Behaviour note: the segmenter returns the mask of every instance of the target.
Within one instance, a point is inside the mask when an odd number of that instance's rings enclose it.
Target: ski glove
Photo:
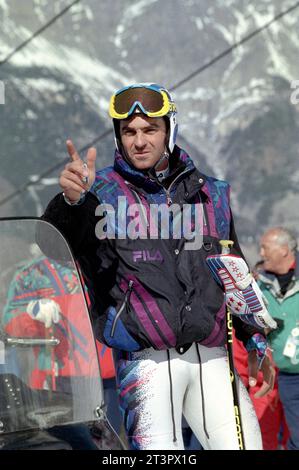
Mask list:
[[[54,300],[50,299],[44,299],[30,301],[27,306],[26,310],[32,319],[37,320],[43,323],[46,328],[50,328],[54,323],[58,323],[60,319],[60,308],[58,304]]]
[[[209,255],[206,260],[209,267],[216,281],[224,288],[226,303],[232,314],[237,316],[246,323],[261,328],[269,328],[273,329],[277,328],[277,323],[270,315],[264,302],[262,293],[257,283],[249,271],[248,267],[244,259],[238,256],[230,254]]]
[[[247,342],[245,347],[248,353],[254,350],[256,351],[257,362],[258,364],[258,369],[260,369],[262,365],[264,359],[266,355],[267,347],[268,346],[266,338],[261,334],[259,333],[255,333]]]

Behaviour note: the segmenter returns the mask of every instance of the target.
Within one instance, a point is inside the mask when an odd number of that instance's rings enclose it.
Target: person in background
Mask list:
[[[273,318],[277,321],[279,328],[269,333],[268,340],[271,347],[274,361],[279,371],[278,376],[278,389],[290,435],[287,446],[291,450],[299,450],[299,272],[297,242],[295,235],[285,227],[274,227],[267,230],[262,236],[260,242],[260,254],[263,261],[263,271],[259,273],[258,283],[268,303],[268,309]]]
[[[235,366],[241,378],[244,385],[247,389],[255,410],[259,423],[261,431],[263,446],[263,450],[271,450],[284,449],[288,438],[288,433],[282,405],[279,397],[277,380],[276,379],[274,387],[266,396],[260,397],[256,397],[255,395],[261,387],[263,380],[262,374],[258,373],[256,382],[249,380],[248,369],[248,354],[242,343],[234,336],[233,342],[234,360]]]
[[[262,383],[262,375],[258,373],[257,378],[257,382],[254,386],[254,382],[249,383],[248,366],[247,368],[248,354],[242,343],[238,340],[234,334],[233,348],[235,365],[245,386],[248,391],[256,412],[260,425],[264,450],[275,450],[279,448],[284,449],[288,438],[288,433],[283,410],[278,391],[277,374],[277,368],[276,371],[275,384],[273,390],[263,397],[254,397]],[[252,270],[252,274],[256,281],[259,279],[259,273],[263,271],[263,260],[258,260]],[[270,358],[272,352],[268,351]]]
[[[9,336],[20,338],[49,338],[54,337],[58,339],[58,345],[53,347],[43,346],[34,346],[34,354],[35,360],[31,371],[28,370],[28,386],[36,390],[52,390],[71,393],[71,378],[85,379],[88,375],[97,375],[97,369],[92,357],[93,345],[90,340],[89,324],[83,324],[86,314],[78,275],[72,265],[62,264],[43,255],[33,261],[26,263],[16,271],[10,284],[2,319],[4,332]],[[73,450],[99,450],[92,437],[88,425],[83,423],[61,425],[46,429],[50,434],[70,444]]]

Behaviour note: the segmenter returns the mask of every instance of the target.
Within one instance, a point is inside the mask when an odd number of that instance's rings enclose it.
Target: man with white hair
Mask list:
[[[278,379],[279,392],[290,433],[288,444],[288,450],[299,450],[299,273],[297,245],[296,237],[288,229],[281,227],[275,227],[266,231],[263,235],[260,242],[260,254],[263,260],[264,271],[258,276],[261,289],[268,302],[268,308],[270,313],[277,321],[279,328],[271,332],[268,337],[273,351],[273,358],[279,370]]]

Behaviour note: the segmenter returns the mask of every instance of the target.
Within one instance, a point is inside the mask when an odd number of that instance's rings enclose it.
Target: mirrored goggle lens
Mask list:
[[[142,105],[145,111],[151,113],[155,113],[160,111],[163,107],[163,96],[159,92],[152,90],[144,88],[132,88],[124,91],[115,96],[114,107],[116,113],[120,115],[129,113],[134,103],[139,101]]]

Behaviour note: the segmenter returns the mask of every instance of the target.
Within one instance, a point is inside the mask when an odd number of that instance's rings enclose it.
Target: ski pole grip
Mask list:
[[[230,252],[230,250],[234,244],[235,243],[231,240],[220,240],[219,242],[221,246],[222,250],[222,254],[229,254]]]

